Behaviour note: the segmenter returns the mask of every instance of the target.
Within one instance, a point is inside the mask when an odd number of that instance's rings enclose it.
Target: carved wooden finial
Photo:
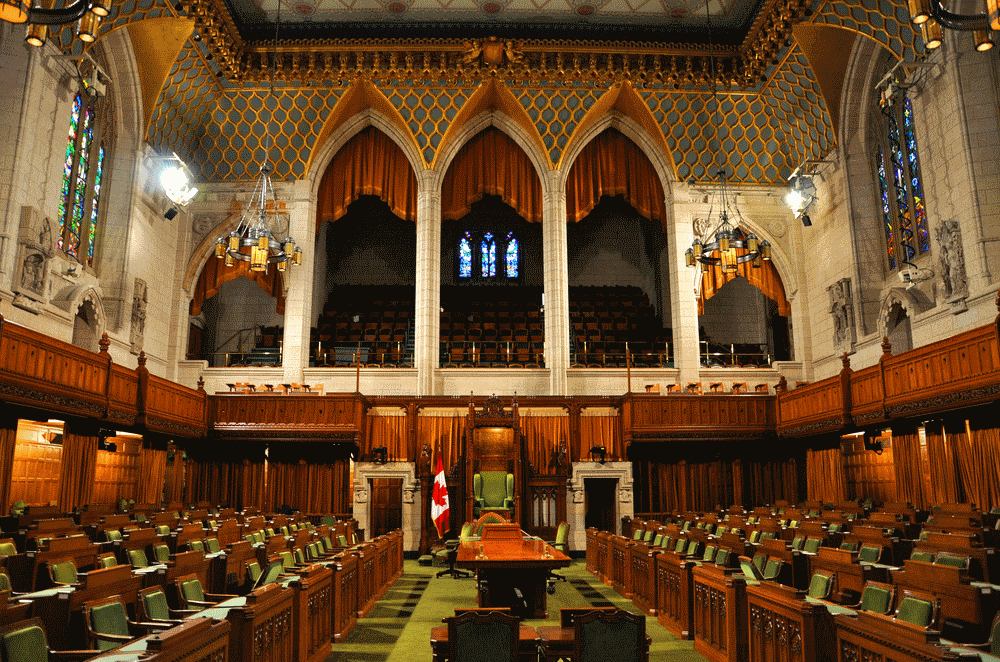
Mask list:
[[[785,376],[781,375],[778,382],[775,387],[776,392],[781,393],[787,391],[787,381]]]
[[[140,351],[140,353],[138,357],[138,365],[142,367],[145,367],[147,360],[147,358],[144,351]]]
[[[842,369],[850,369],[851,365],[850,359],[848,353],[844,352],[842,356]]]
[[[200,374],[197,383],[197,390],[201,392],[204,392],[204,385],[205,383],[203,378]]]
[[[111,342],[108,333],[104,332],[99,342],[99,348],[100,353],[108,353],[110,346]]]
[[[887,336],[883,336],[883,340],[881,345],[884,355],[891,355],[892,351],[892,346],[889,341]]]

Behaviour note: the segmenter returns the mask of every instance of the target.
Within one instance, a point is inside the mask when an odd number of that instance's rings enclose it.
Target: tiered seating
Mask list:
[[[414,291],[412,286],[353,286],[338,289],[331,293],[312,335],[310,347],[316,366],[345,366],[358,364],[371,367],[403,367],[412,365],[412,319],[414,311]]]
[[[441,303],[443,309],[440,320],[440,358],[442,367],[539,367],[543,365],[544,334],[541,307],[541,289],[536,287],[486,287],[456,286],[442,288]]]
[[[584,287],[576,286],[569,289],[569,309],[572,327],[574,366],[579,367],[621,367],[626,365],[626,342],[630,351],[632,364],[637,367],[651,366],[672,367],[672,331],[664,327],[645,293],[639,287]]]

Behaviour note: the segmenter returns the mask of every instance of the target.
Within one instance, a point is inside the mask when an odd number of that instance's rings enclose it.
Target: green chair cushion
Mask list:
[[[91,629],[95,632],[101,634],[107,634],[119,636],[129,636],[127,617],[123,604],[117,601],[95,607],[90,610]],[[117,642],[98,638],[97,643],[98,649],[104,651],[114,648],[122,644]]]
[[[810,597],[824,599],[828,596],[831,584],[831,577],[820,573],[815,573],[811,579],[807,594]]]
[[[193,551],[204,551],[204,543],[200,540],[193,540],[188,543],[189,549]]]
[[[891,594],[890,590],[882,587],[869,585],[864,588],[862,595],[860,606],[860,610],[881,614],[885,614],[889,611],[890,605]]]
[[[164,563],[168,562],[170,558],[169,546],[160,544],[162,545],[154,545],[152,549],[155,561],[159,563]]]
[[[51,577],[54,582],[60,584],[72,584],[77,582],[77,569],[72,561],[56,562],[50,566]]]
[[[517,642],[511,635],[510,627],[502,623],[483,623],[468,622],[458,624],[456,628],[454,647],[457,660],[472,662],[495,662],[512,659],[512,648],[517,646]]]
[[[938,556],[934,562],[935,565],[944,565],[964,569],[968,568],[968,558],[963,556],[949,555],[943,554]]]
[[[663,536],[662,534],[656,534],[652,541],[652,546],[655,547],[659,547],[662,542]]]
[[[0,543],[0,558],[15,555],[17,551],[14,543],[9,542]]]
[[[707,562],[711,562],[714,560],[717,549],[716,545],[707,545],[705,551],[701,561]]]
[[[157,525],[156,528],[156,533],[159,535],[169,535],[170,529],[168,525]]]
[[[716,552],[715,559],[715,563],[718,565],[726,565],[730,554],[730,550],[726,548],[721,548]]]
[[[764,579],[773,579],[777,578],[780,572],[782,563],[780,559],[768,559],[762,572]]]
[[[37,624],[11,631],[3,635],[3,662],[46,662],[48,658],[47,644],[44,632]]]
[[[852,552],[857,551],[858,545],[856,542],[844,542],[840,545],[840,549],[850,551]]]
[[[859,561],[866,563],[877,563],[881,556],[882,548],[878,546],[862,545],[862,546],[859,552]]]
[[[221,551],[221,547],[218,539],[214,538],[209,538],[205,540],[207,550],[207,553],[217,553]]]
[[[935,559],[935,555],[933,552],[923,551],[913,551],[909,559],[929,563],[933,563]]]
[[[791,547],[792,549],[797,551],[802,550],[805,539],[803,536],[797,536],[793,539]]]
[[[164,591],[156,591],[142,596],[143,606],[147,617],[152,620],[166,620],[170,619],[170,613],[166,597]]]
[[[342,547],[349,547],[349,544],[345,535],[339,535],[337,536],[338,542],[338,544]]]
[[[820,538],[807,538],[804,545],[804,551],[811,553],[817,553],[822,541]]]
[[[100,564],[102,568],[108,568],[113,567],[117,565],[117,559],[113,556],[108,556],[100,557]]]
[[[205,600],[203,589],[200,582],[196,577],[182,582],[180,588],[185,600],[191,600],[200,602],[204,602]]]
[[[636,540],[640,540],[641,537],[643,533],[644,532],[640,529],[637,530],[633,532],[633,539]]]
[[[258,562],[254,561],[247,564],[247,572],[249,575],[252,582],[256,583],[262,574],[262,570]]]
[[[144,568],[149,566],[148,560],[143,549],[132,549],[128,551],[129,563],[134,567],[140,568]]]
[[[930,627],[933,614],[933,605],[930,601],[912,596],[906,596],[901,601],[897,610],[896,619],[922,627]]]
[[[107,541],[122,541],[122,535],[120,531],[111,529],[105,531],[105,536]]]
[[[585,659],[579,662],[618,662],[622,660],[634,660],[639,659],[638,645],[642,634],[637,623],[626,621],[607,623],[599,619],[579,624],[579,635],[581,639],[581,648],[584,652]]]

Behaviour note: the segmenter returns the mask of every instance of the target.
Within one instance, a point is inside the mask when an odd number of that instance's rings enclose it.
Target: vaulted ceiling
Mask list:
[[[275,145],[267,153],[280,179],[301,178],[321,145],[351,114],[370,107],[389,117],[412,142],[427,167],[433,167],[455,126],[483,110],[501,109],[535,135],[554,168],[568,167],[561,157],[575,135],[602,113],[618,111],[648,130],[668,154],[678,179],[708,180],[715,165],[726,165],[736,183],[779,184],[804,160],[820,158],[836,145],[840,95],[851,46],[858,35],[873,39],[897,57],[912,60],[923,50],[921,40],[909,24],[905,4],[888,0],[708,0],[589,0],[179,0],[130,0],[116,3],[101,32],[128,29],[136,52],[145,101],[147,139],[157,150],[181,153],[203,181],[252,179],[265,155],[265,122]],[[55,38],[73,49],[69,28]]]

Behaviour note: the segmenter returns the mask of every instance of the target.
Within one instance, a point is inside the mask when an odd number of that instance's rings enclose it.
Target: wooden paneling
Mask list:
[[[833,618],[824,604],[806,602],[804,592],[769,582],[762,582],[747,587],[750,625],[749,638],[750,662],[836,662],[835,633]]]
[[[14,459],[11,479],[10,498],[12,502],[22,500],[29,505],[45,505],[58,500],[60,466],[62,454],[62,446],[58,445],[24,442],[19,440],[15,446]]]
[[[660,439],[672,437],[698,437],[759,435],[773,431],[776,421],[774,396],[753,394],[727,395],[718,394],[706,395],[657,395],[631,394],[625,398],[623,406],[623,426],[627,439]]]
[[[886,416],[884,401],[883,372],[881,364],[851,373],[850,381],[851,413],[856,424],[861,425],[875,423],[885,420]]]
[[[782,393],[777,398],[778,433],[784,436],[805,436],[827,431],[838,430],[847,425],[847,413],[849,409],[849,393],[844,388],[845,380],[843,373],[824,380]]]
[[[140,467],[141,442],[133,438],[109,438],[109,442],[117,443],[117,452],[98,450],[94,489],[92,495],[92,502],[109,504],[114,503],[123,498],[135,498],[138,490]]]
[[[250,437],[289,438],[295,439],[308,438],[359,440],[364,422],[364,402],[363,397],[351,394],[299,397],[292,395],[257,395],[253,396],[222,394],[209,397],[209,414],[215,430],[230,438]]]
[[[203,391],[196,391],[159,377],[149,376],[142,398],[144,423],[148,429],[171,434],[181,434],[185,436],[202,436],[206,431],[205,407],[207,397]]]
[[[135,371],[113,364],[111,366],[107,392],[109,403],[107,416],[108,420],[126,425],[134,424],[139,412],[139,376]]]
[[[896,485],[891,444],[888,439],[882,440],[885,445],[881,454],[865,450],[863,437],[851,437],[843,440],[841,445],[844,462],[844,475],[847,486],[846,499],[872,498],[878,503],[891,502],[896,496]]]

